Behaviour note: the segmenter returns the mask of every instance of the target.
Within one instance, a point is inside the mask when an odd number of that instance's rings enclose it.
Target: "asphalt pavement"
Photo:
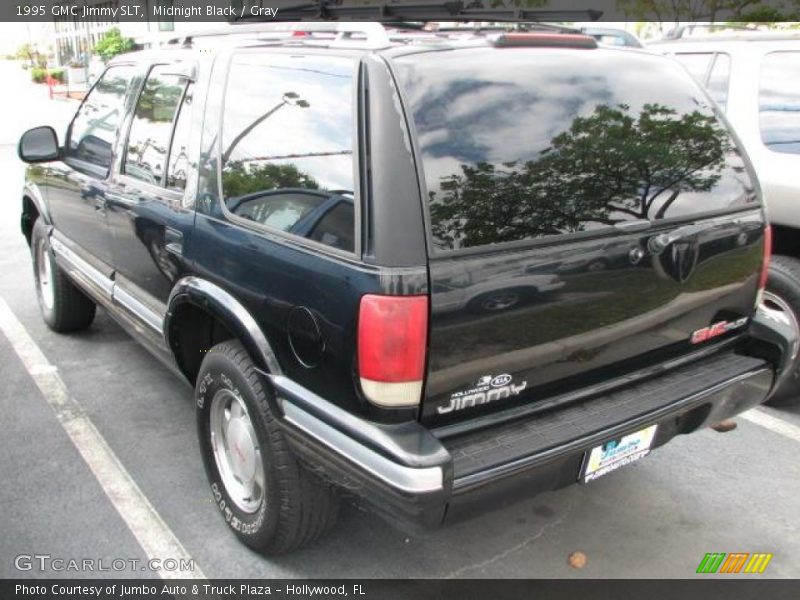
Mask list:
[[[410,535],[396,530],[372,514],[346,506],[335,529],[318,543],[284,558],[264,558],[241,545],[227,529],[212,502],[198,453],[191,390],[131,339],[101,310],[88,332],[62,336],[49,331],[38,314],[28,249],[19,228],[23,167],[16,156],[16,142],[24,128],[53,123],[60,136],[77,105],[71,101],[48,99],[46,88],[29,84],[18,64],[0,60],[0,266],[0,306],[6,304],[26,339],[46,358],[48,369],[37,369],[20,352],[19,340],[0,333],[0,424],[0,577],[109,576],[158,577],[140,566],[154,554],[129,511],[136,501],[110,493],[92,458],[81,452],[41,384],[42,376],[57,375],[101,440],[119,472],[124,473],[171,537],[206,577],[304,578],[308,577],[399,578],[456,577],[691,577],[707,552],[766,552],[774,555],[764,574],[746,577],[800,577],[800,476],[800,407],[788,410],[757,409],[758,424],[745,417],[737,418],[738,428],[725,434],[709,430],[678,438],[640,462],[584,486],[576,486],[501,507],[479,518],[424,535]],[[93,560],[95,566],[127,561],[123,571],[55,571],[51,559]],[[571,567],[567,558],[578,550],[588,559],[582,568]],[[36,563],[25,556],[50,556]]]

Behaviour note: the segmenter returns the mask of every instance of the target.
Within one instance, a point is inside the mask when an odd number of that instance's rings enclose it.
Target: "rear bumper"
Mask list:
[[[362,499],[391,520],[405,526],[429,528],[481,510],[485,505],[496,506],[498,495],[505,503],[518,494],[526,496],[576,483],[586,452],[599,444],[654,424],[658,425],[653,447],[661,446],[677,435],[711,425],[764,402],[786,373],[799,344],[790,327],[766,309],[759,309],[738,352],[726,351],[699,363],[678,367],[664,375],[570,406],[452,437],[439,439],[435,433],[418,423],[383,425],[361,420],[284,377],[264,374],[275,388],[283,413],[280,420],[294,452],[306,465],[337,486]]]

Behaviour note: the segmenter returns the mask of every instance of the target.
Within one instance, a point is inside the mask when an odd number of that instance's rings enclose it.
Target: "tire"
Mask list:
[[[198,376],[195,394],[199,443],[206,472],[214,500],[228,526],[244,544],[264,554],[272,555],[286,553],[310,542],[326,532],[335,522],[338,511],[338,500],[332,489],[306,471],[291,454],[282,432],[269,407],[268,396],[273,391],[265,389],[247,353],[238,341],[226,341],[212,348],[203,360]]]
[[[73,332],[88,328],[93,321],[96,313],[96,306],[68,277],[58,266],[50,246],[46,223],[39,217],[32,228],[31,249],[36,291],[41,314],[48,327],[54,331],[61,333]]]
[[[767,287],[763,301],[774,308],[790,313],[786,315],[797,325],[800,321],[800,259],[781,255],[773,257],[770,266]],[[792,371],[783,382],[780,387],[766,403],[772,406],[786,406],[800,404],[800,356],[798,356],[792,366]]]

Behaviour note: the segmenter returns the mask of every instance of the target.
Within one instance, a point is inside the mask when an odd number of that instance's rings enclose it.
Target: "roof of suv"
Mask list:
[[[163,58],[166,51],[176,57],[205,50],[268,48],[283,49],[299,49],[315,52],[333,52],[346,55],[351,54],[379,53],[391,57],[459,49],[509,47],[594,49],[601,51],[650,53],[637,48],[597,44],[594,38],[579,31],[562,28],[549,29],[544,28],[533,31],[518,31],[489,28],[448,30],[443,32],[400,29],[396,30],[380,28],[384,32],[374,37],[376,30],[354,37],[343,38],[330,30],[317,30],[304,24],[291,24],[296,28],[284,30],[267,29],[238,25],[223,30],[208,31],[173,39],[164,46],[123,55],[112,62],[128,62],[132,60],[147,60],[151,58]],[[497,43],[504,35],[511,43]]]

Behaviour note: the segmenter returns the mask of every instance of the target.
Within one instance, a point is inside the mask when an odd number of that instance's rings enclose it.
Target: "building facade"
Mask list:
[[[209,27],[219,28],[222,23],[205,23],[168,20],[164,21],[151,21],[148,16],[145,20],[134,22],[108,20],[103,17],[99,17],[89,20],[70,15],[67,10],[65,16],[57,17],[51,25],[53,29],[50,44],[58,65],[67,65],[71,63],[80,63],[84,65],[89,61],[92,49],[105,32],[114,27],[119,28],[123,36],[133,38],[139,48],[146,48],[154,46],[169,38],[181,33]],[[61,5],[67,7],[71,6],[99,8],[113,8],[119,3],[114,0],[62,0]],[[152,14],[152,5],[173,6],[175,0],[141,0],[146,9],[146,15]],[[95,13],[111,12],[102,10]]]

